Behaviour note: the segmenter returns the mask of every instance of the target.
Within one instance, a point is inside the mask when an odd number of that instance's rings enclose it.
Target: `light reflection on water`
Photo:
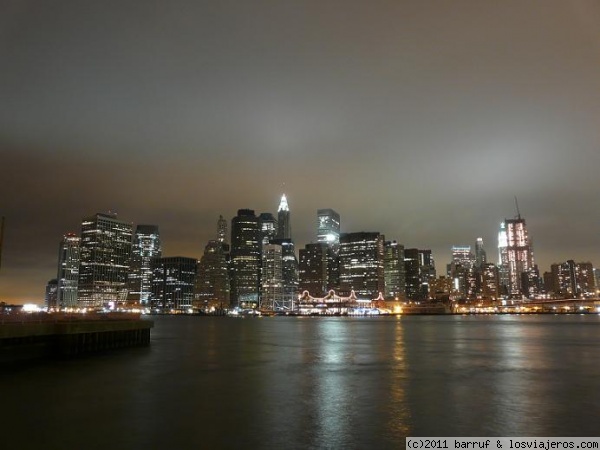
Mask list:
[[[600,370],[600,321],[598,316],[425,316],[376,318],[258,318],[157,317],[151,346],[65,362],[49,362],[2,371],[1,423],[5,424],[2,441],[18,448],[97,448],[404,448],[404,436],[586,436],[596,435],[600,409],[600,394],[597,387]]]

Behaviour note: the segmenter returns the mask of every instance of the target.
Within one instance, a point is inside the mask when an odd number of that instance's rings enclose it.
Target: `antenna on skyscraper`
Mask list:
[[[517,196],[515,196],[515,202],[517,214],[519,221],[521,218],[521,217],[518,204]]]

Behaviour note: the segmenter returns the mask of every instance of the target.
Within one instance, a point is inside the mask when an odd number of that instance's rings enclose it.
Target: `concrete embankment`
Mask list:
[[[153,326],[153,321],[143,320],[124,316],[120,317],[95,317],[82,319],[78,318],[53,317],[50,315],[38,320],[29,317],[21,321],[14,318],[9,319],[3,318],[0,324],[0,363],[8,363],[46,357],[69,357],[120,348],[150,345],[150,330]]]

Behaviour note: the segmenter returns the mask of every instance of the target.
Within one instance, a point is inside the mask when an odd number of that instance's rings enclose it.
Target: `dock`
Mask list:
[[[0,316],[0,363],[9,363],[47,357],[54,358],[66,358],[121,348],[147,346],[150,342],[150,331],[154,323],[149,320],[142,320],[139,315],[124,313],[94,314],[62,314],[13,314]]]

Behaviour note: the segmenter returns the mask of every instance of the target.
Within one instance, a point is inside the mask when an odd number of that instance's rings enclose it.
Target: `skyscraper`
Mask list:
[[[260,213],[259,217],[260,239],[263,246],[267,244],[277,237],[278,232],[278,225],[277,221],[274,216],[270,213]]]
[[[289,308],[284,308],[284,291],[283,274],[282,270],[283,266],[282,245],[275,243],[266,243],[262,247],[261,296],[261,309],[271,311],[283,310]]]
[[[129,289],[128,300],[135,304],[143,306],[149,306],[152,289],[151,283],[152,277],[152,270],[151,263],[152,259],[162,256],[162,250],[158,226],[154,225],[137,225],[133,240],[132,251],[132,259],[131,268],[129,276]]]
[[[291,239],[291,230],[290,211],[286,196],[283,193],[278,209],[278,224],[277,239]]]
[[[259,303],[261,258],[259,221],[255,214],[254,210],[246,209],[239,209],[237,215],[232,219],[231,240],[231,259],[230,263],[231,273],[231,302],[233,306],[252,307],[257,307]]]
[[[196,289],[196,297],[198,304],[204,307],[219,309],[225,309],[230,307],[230,283],[226,249],[227,245],[222,243],[217,240],[210,240],[205,247],[204,253],[198,265],[198,271]]]
[[[299,289],[300,293],[306,290],[313,296],[321,297],[331,290],[339,290],[339,261],[331,246],[325,243],[312,243],[306,245],[304,249],[300,249],[299,274]]]
[[[499,237],[499,252],[501,268],[501,282],[506,282],[507,292],[510,297],[517,298],[527,294],[523,286],[523,274],[528,273],[534,269],[534,261],[532,247],[528,234],[525,220],[519,215],[514,219],[505,219],[501,226]]]
[[[222,217],[224,216],[220,215],[219,218],[217,225],[217,238],[218,242],[223,243],[227,243],[227,221]]]
[[[487,256],[484,247],[483,242],[483,238],[479,237],[478,237],[476,241],[475,250],[475,264],[477,268],[482,268],[487,262]]]
[[[429,299],[430,295],[430,282],[435,279],[436,275],[435,263],[432,254],[431,250],[421,250],[413,248],[404,250],[405,258],[406,288],[406,295],[408,299],[421,301]]]
[[[128,289],[127,284],[131,261],[132,224],[118,220],[116,214],[97,213],[96,215],[83,219],[81,230],[81,242],[78,293],[78,305],[84,307],[98,307],[113,306],[126,301]]]
[[[182,311],[190,309],[193,305],[197,271],[197,260],[193,258],[177,256],[178,257],[157,257],[152,259],[153,276],[152,277],[152,285],[151,304],[152,308],[160,309],[166,311],[175,310]]]
[[[340,215],[332,209],[318,209],[317,212],[318,220],[317,227],[317,242],[338,246],[340,237]]]
[[[385,241],[384,271],[385,287],[385,291],[384,295],[386,299],[396,299],[404,296],[405,292],[405,278],[404,255],[404,246],[399,244],[395,241]]]
[[[353,289],[358,298],[369,299],[374,299],[384,292],[385,285],[384,274],[384,236],[377,232],[359,232],[355,233],[345,233],[340,236],[340,247],[339,251],[340,265],[340,292],[344,295],[349,295]]]
[[[77,307],[77,299],[80,256],[80,238],[72,232],[64,235],[59,246],[57,285],[57,305],[62,308],[69,307]]]

